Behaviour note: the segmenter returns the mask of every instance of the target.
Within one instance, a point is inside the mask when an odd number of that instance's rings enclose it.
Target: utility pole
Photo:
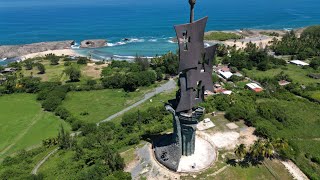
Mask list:
[[[194,7],[196,3],[196,0],[189,0],[190,8],[190,23],[193,23],[194,19]]]

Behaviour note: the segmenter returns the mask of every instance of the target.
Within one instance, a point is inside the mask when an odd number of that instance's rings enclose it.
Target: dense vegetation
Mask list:
[[[270,48],[278,55],[291,55],[295,56],[292,58],[298,58],[296,59],[304,60],[311,57],[320,55],[320,44],[319,40],[320,36],[319,32],[320,30],[320,26],[313,26],[306,28],[303,32],[300,37],[297,37],[294,31],[292,31],[283,36],[282,40],[280,41],[274,40],[274,44]]]
[[[229,64],[229,66],[234,67],[240,70],[245,69],[251,69],[255,66],[258,70],[265,71],[274,67],[278,67],[281,65],[286,65],[286,61],[274,57],[269,55],[268,54],[266,50],[259,49],[256,45],[250,42],[244,50],[241,49],[239,50],[232,48],[229,56],[224,56],[222,62],[222,63],[227,64]],[[219,51],[226,51],[223,49]]]
[[[14,178],[19,179],[39,179],[52,177],[62,179],[131,179],[130,174],[123,172],[124,164],[123,160],[118,153],[119,149],[138,144],[141,139],[147,140],[152,136],[160,133],[172,127],[171,116],[168,115],[163,106],[157,107],[151,107],[145,110],[131,111],[122,117],[121,123],[108,123],[97,125],[92,123],[81,121],[62,105],[68,93],[75,91],[89,91],[94,90],[122,88],[126,91],[134,91],[138,88],[143,86],[147,87],[164,78],[164,74],[175,75],[177,70],[177,55],[169,53],[161,57],[155,57],[150,64],[149,60],[137,57],[134,62],[118,61],[112,61],[109,66],[105,67],[102,71],[100,80],[89,79],[84,81],[81,77],[80,66],[88,62],[88,59],[84,58],[73,60],[67,57],[58,57],[52,54],[46,55],[45,59],[32,59],[19,63],[15,62],[8,65],[10,67],[15,67],[18,71],[12,74],[5,74],[6,80],[0,88],[0,94],[6,96],[6,94],[21,93],[30,93],[37,94],[37,100],[41,103],[43,110],[52,112],[57,116],[69,123],[74,131],[79,130],[82,132],[80,136],[70,136],[70,133],[61,126],[58,136],[43,140],[43,147],[33,151],[23,152],[15,156],[8,156],[1,165],[2,169],[0,172],[1,179],[10,179]],[[29,77],[21,73],[22,70],[31,71],[33,67],[37,67],[40,74],[48,73],[42,63],[47,61],[51,62],[49,66],[59,67],[62,59],[64,62],[64,74],[69,76],[69,81],[62,82],[58,81],[42,81],[40,77],[35,77],[31,72]],[[64,161],[60,163],[53,161],[52,168],[43,170],[44,174],[40,173],[38,176],[28,175],[31,169],[40,159],[33,159],[38,154],[44,153],[57,146],[61,147],[58,154]],[[87,116],[89,112],[82,112],[80,116]],[[64,173],[61,173],[61,167],[64,167]]]
[[[243,36],[238,35],[234,33],[218,32],[210,32],[206,34],[205,33],[204,39],[207,40],[213,40],[224,41],[232,39],[234,39],[234,40],[243,38]]]

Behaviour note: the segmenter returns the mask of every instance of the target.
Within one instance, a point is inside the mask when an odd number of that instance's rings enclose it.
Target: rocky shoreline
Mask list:
[[[66,40],[64,41],[43,42],[21,45],[0,45],[0,59],[6,58],[10,58],[21,57],[30,54],[48,51],[53,50],[58,50],[71,49],[71,46],[75,45],[75,41],[73,40]],[[106,40],[98,39],[94,40],[85,40],[81,42],[81,48],[97,48],[106,46]]]
[[[0,59],[9,58],[13,58],[25,56],[29,54],[43,52],[53,50],[57,50],[72,49],[71,46],[75,45],[75,40],[66,40],[64,41],[44,42],[36,43],[21,45],[0,45]],[[277,33],[280,37],[284,35],[288,30],[257,29],[240,29],[242,30],[224,31],[218,31],[223,32],[234,33],[240,35],[244,37],[243,41],[237,40],[242,43],[248,41],[255,41],[255,39],[259,39],[259,43],[264,39],[268,39],[268,37],[273,38],[264,34],[269,33]],[[103,39],[94,39],[90,40],[85,40],[81,42],[79,48],[98,48],[107,46],[107,41]],[[293,29],[296,33],[299,36],[306,27],[304,28]],[[228,45],[234,45],[233,41],[229,40],[222,42]],[[219,41],[205,41],[211,43],[219,43]],[[172,42],[177,42],[177,38],[172,38]],[[216,31],[209,31],[204,34],[207,34],[213,32],[218,32]]]

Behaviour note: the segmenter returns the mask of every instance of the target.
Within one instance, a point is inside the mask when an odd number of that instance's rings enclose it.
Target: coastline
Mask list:
[[[76,42],[72,40],[63,41],[43,42],[30,44],[20,45],[9,45],[11,46],[1,45],[0,48],[0,59],[9,58],[16,58],[18,62],[29,58],[42,57],[50,53],[56,54],[58,56],[64,55],[75,56],[81,56],[83,57],[87,55],[82,54],[75,49],[70,48]],[[206,34],[213,32],[219,32],[234,33],[242,36],[245,38],[235,40],[231,39],[225,41],[209,40],[205,40],[205,43],[212,45],[213,44],[224,44],[230,46],[236,46],[236,49],[245,48],[247,43],[251,42],[262,48],[268,46],[273,39],[277,38],[279,41],[282,37],[289,30],[285,29],[281,30],[277,29],[243,29],[239,30],[212,31],[206,32]],[[301,27],[303,28],[291,29],[299,36],[306,27]],[[280,36],[272,36],[263,34],[263,33],[271,33],[275,32]],[[89,42],[94,45],[94,41],[98,42],[102,40],[98,40],[86,40],[82,42]],[[105,40],[101,44],[106,46],[98,45],[103,47],[108,46]],[[177,42],[175,38],[171,38],[173,42],[167,42],[170,43],[175,43]],[[100,61],[97,59],[91,59],[94,61]],[[82,49],[89,49],[87,48],[79,48]],[[81,43],[83,44],[87,44],[89,43]],[[121,46],[122,44],[117,45]]]

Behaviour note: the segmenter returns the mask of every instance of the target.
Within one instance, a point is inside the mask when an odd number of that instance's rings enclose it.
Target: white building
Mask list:
[[[218,70],[218,72],[223,78],[228,79],[233,75],[232,73],[227,71],[228,72],[221,71],[223,70]]]
[[[309,64],[299,60],[293,60],[289,62],[292,64],[294,64],[300,66],[309,66]]]

